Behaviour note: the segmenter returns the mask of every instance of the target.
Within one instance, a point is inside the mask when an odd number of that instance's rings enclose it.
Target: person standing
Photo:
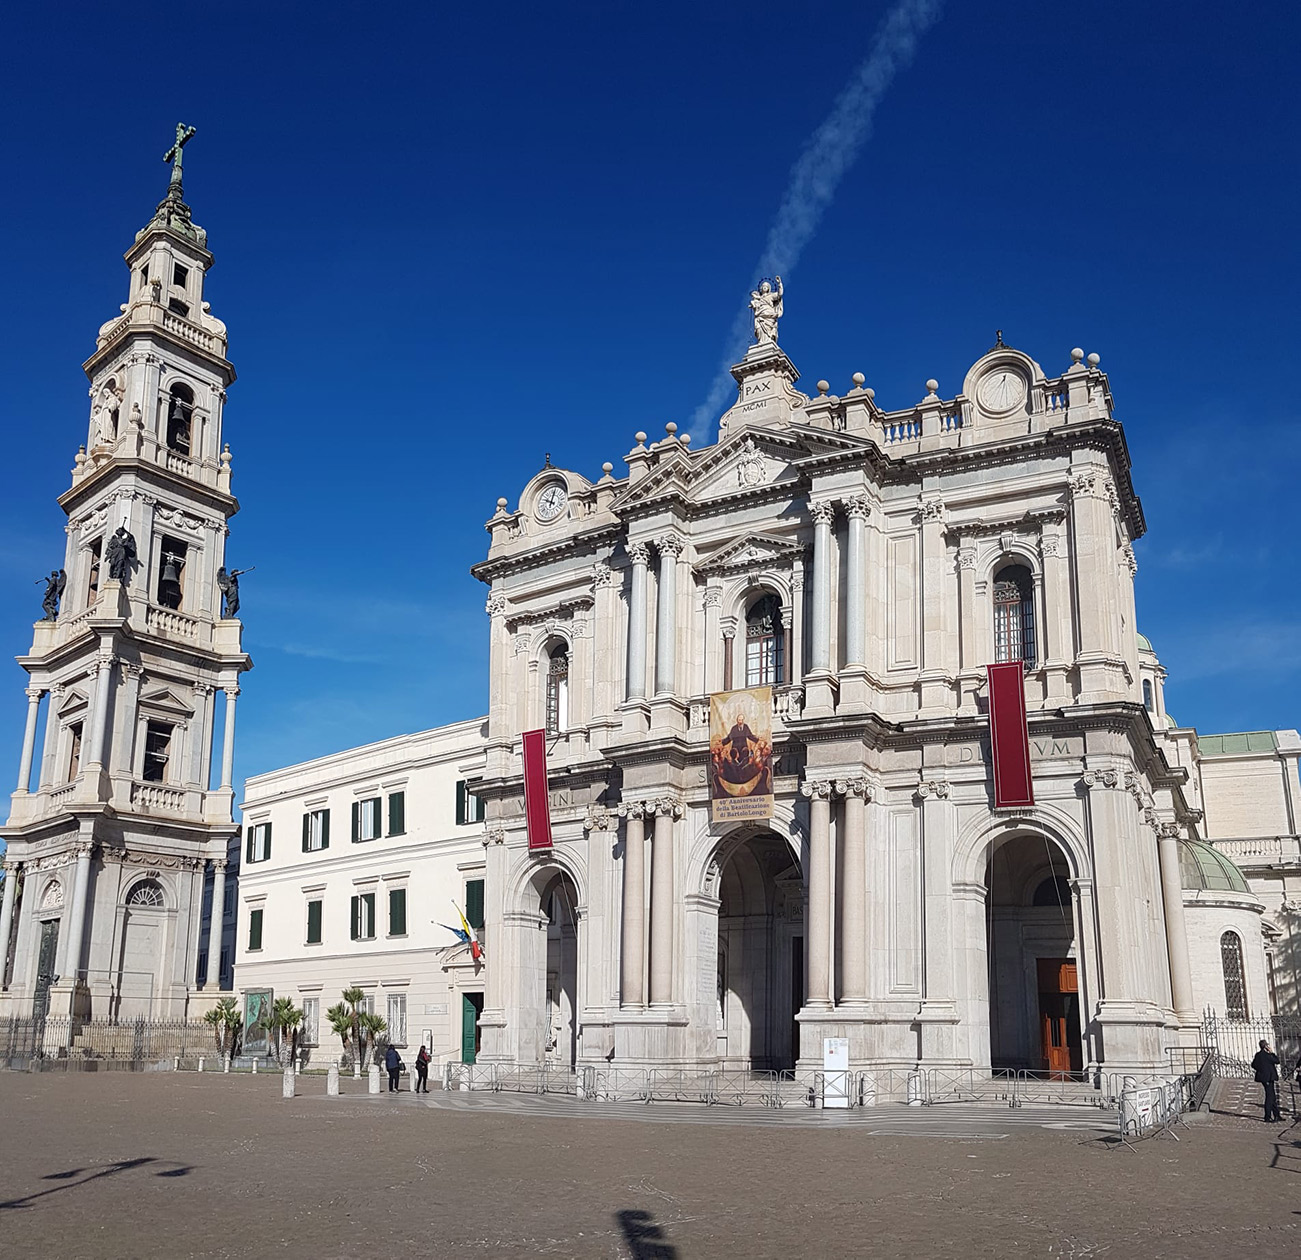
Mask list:
[[[1274,1053],[1266,1040],[1260,1040],[1260,1048],[1251,1063],[1256,1081],[1262,1084],[1264,1092],[1264,1119],[1266,1123],[1281,1121],[1281,1116],[1277,1093],[1279,1056]]]
[[[390,1092],[397,1092],[399,1088],[399,1076],[402,1066],[402,1061],[395,1047],[390,1044],[385,1052],[385,1066],[388,1073],[389,1083],[388,1088]]]
[[[416,1062],[417,1080],[416,1092],[428,1093],[428,1069],[430,1057],[427,1047],[422,1044],[417,1056]]]

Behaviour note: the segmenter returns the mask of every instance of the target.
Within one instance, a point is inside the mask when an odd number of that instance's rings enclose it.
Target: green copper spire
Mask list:
[[[161,227],[174,232],[196,243],[202,248],[206,248],[206,231],[192,222],[190,207],[183,201],[182,168],[183,148],[196,133],[195,127],[177,123],[175,142],[163,156],[163,161],[173,164],[166,196],[159,204],[151,220],[136,236],[137,242],[150,231]]]

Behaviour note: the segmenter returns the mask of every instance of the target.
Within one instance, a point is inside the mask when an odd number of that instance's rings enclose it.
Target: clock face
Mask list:
[[[535,511],[539,520],[545,522],[553,521],[564,511],[567,501],[567,492],[564,486],[557,484],[551,484],[542,491],[537,500]]]
[[[1007,412],[1023,403],[1026,395],[1025,381],[1020,374],[1010,369],[995,369],[983,378],[978,388],[979,400],[991,412]]]

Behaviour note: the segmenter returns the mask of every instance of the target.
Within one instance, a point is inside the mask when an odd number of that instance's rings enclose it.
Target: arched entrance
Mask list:
[[[525,884],[520,919],[530,926],[517,936],[519,947],[518,995],[520,1012],[518,1062],[570,1067],[577,1063],[581,1001],[578,982],[581,903],[574,877],[554,864],[534,870]]]
[[[777,1070],[793,1068],[799,1047],[795,1016],[804,1002],[803,921],[804,887],[799,862],[784,839],[767,832],[738,842],[720,855],[717,992],[717,1053],[725,1068]]]
[[[1045,835],[1021,834],[991,846],[986,869],[986,915],[991,1063],[994,1069],[1023,1069],[1060,1076],[1083,1068],[1079,962],[1070,867],[1064,851]]]

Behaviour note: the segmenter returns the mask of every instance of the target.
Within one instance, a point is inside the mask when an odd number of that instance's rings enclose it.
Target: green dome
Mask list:
[[[1145,635],[1138,633],[1137,638],[1140,649],[1155,653],[1150,641]]]
[[[1233,862],[1205,842],[1179,839],[1181,883],[1184,890],[1216,890],[1237,892],[1251,895],[1251,891],[1243,875]]]

